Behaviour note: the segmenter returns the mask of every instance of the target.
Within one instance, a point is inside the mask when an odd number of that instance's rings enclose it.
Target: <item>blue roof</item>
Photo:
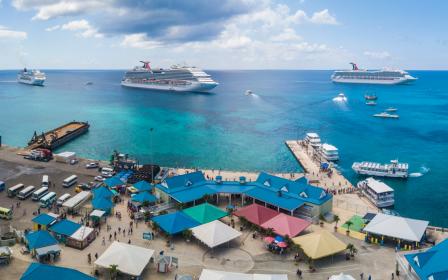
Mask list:
[[[111,187],[120,186],[118,185],[122,185],[125,183],[119,178],[115,176],[113,177],[111,177],[105,180],[104,182],[107,186]]]
[[[56,218],[45,213],[43,213],[33,218],[32,221],[33,222],[37,224],[46,226],[50,224],[56,220]]]
[[[240,184],[239,182],[223,182],[222,184],[218,184],[214,183],[208,184],[208,187],[213,190],[220,193],[226,193],[237,194],[244,193],[252,189],[257,187],[252,184],[248,183],[244,184]]]
[[[104,186],[98,188],[93,190],[94,199],[95,198],[99,198],[101,197],[110,198],[114,196],[114,193],[108,188]]]
[[[186,174],[176,176],[169,178],[167,178],[163,184],[165,187],[171,191],[177,188],[184,187],[186,187],[194,185],[198,183],[204,182],[206,181],[204,176],[202,172],[200,171],[196,171],[198,172],[194,172]]]
[[[102,210],[105,211],[109,211],[114,205],[110,198],[100,197],[96,198],[95,197],[92,201],[92,205],[94,209]]]
[[[41,231],[36,231],[28,233],[28,234],[24,236],[27,241],[28,246],[30,250],[49,246],[54,245],[59,243],[57,241],[48,231],[44,230],[39,230]]]
[[[281,192],[273,193],[272,191],[261,187],[255,188],[246,192],[246,195],[262,201],[275,206],[291,211],[295,210],[301,206],[305,203],[303,200],[291,197],[285,195]],[[278,195],[278,193],[281,193],[281,196]]]
[[[143,180],[138,182],[134,184],[133,183],[134,189],[135,187],[138,191],[142,192],[140,191],[151,191],[153,187],[151,184],[146,181]]]
[[[448,239],[446,239],[433,247],[423,252],[413,254],[409,254],[405,255],[405,257],[416,273],[421,279],[430,279],[431,275],[433,280],[448,280]]]
[[[175,234],[194,227],[201,225],[197,221],[181,211],[178,211],[173,213],[157,216],[152,218],[152,222],[153,221],[160,226],[163,230],[169,234]]]
[[[146,192],[141,192],[132,196],[131,200],[137,202],[143,203],[146,201],[150,202],[154,202],[157,200],[155,196],[145,191]]]
[[[176,200],[181,203],[187,203],[196,200],[200,199],[206,195],[211,195],[216,193],[216,191],[209,188],[205,186],[201,186],[197,187],[192,187],[185,190],[170,193],[170,196]]]
[[[20,280],[43,280],[41,279],[50,280],[58,280],[62,279],[67,280],[93,280],[97,279],[74,269],[56,266],[44,264],[36,263],[31,263],[25,272],[21,276]]]
[[[49,230],[55,233],[67,236],[70,236],[78,230],[81,226],[81,225],[72,221],[65,219],[63,219],[50,227]]]

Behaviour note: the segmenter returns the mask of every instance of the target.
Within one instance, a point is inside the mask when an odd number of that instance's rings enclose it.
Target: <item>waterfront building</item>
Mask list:
[[[448,279],[448,239],[445,240],[425,251],[406,254],[404,256],[408,263],[408,271],[412,276],[417,277],[422,280],[424,279],[439,280]]]
[[[38,231],[30,232],[26,234],[24,239],[27,247],[30,251],[32,256],[36,257],[37,260],[40,261],[46,258],[52,257],[55,258],[60,255],[61,250],[56,239],[46,230],[40,230]]]
[[[96,235],[93,228],[87,227],[69,220],[63,219],[50,227],[49,231],[53,233],[53,234],[57,240],[63,243],[67,246],[79,249],[83,249],[89,245],[96,237]]]
[[[57,218],[57,216],[51,213],[47,214],[48,213],[42,213],[32,219],[33,225],[33,229],[34,231],[41,230],[47,230],[49,226],[50,226],[56,222]]]

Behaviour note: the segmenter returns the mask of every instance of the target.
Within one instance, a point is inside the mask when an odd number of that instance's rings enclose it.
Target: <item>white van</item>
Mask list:
[[[62,206],[63,203],[68,200],[71,196],[69,193],[66,193],[64,194],[57,199],[57,204],[58,206]]]
[[[111,168],[107,167],[103,167],[101,170],[101,175],[104,177],[112,177],[113,175],[114,170]]]
[[[43,175],[42,179],[42,183],[41,186],[44,187],[49,187],[49,176],[47,175]]]

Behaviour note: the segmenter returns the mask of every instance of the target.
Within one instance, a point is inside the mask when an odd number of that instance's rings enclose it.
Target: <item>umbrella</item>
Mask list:
[[[277,242],[283,242],[284,240],[284,238],[282,236],[278,235],[275,237],[275,242],[279,243]]]
[[[281,248],[286,248],[287,246],[288,245],[284,242],[279,242],[278,241],[277,246]]]
[[[272,243],[274,240],[274,238],[269,236],[267,237],[265,237],[264,240],[266,243]]]

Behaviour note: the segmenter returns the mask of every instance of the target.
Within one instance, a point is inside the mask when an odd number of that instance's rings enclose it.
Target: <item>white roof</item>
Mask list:
[[[288,280],[287,274],[249,274],[232,272],[213,270],[207,269],[203,269],[199,278],[199,280]]]
[[[367,178],[366,181],[367,182],[369,187],[378,194],[381,193],[390,192],[394,192],[394,190],[386,184],[383,182],[376,180],[373,178]]]
[[[306,136],[310,138],[319,138],[319,135],[316,133],[307,133]]]
[[[207,245],[208,247],[213,248],[224,243],[239,237],[242,233],[228,226],[220,221],[216,220],[193,228],[192,229],[193,235]]]
[[[325,143],[323,144],[322,145],[322,149],[323,149],[327,151],[338,151],[338,150],[335,146]]]
[[[82,241],[94,231],[94,229],[90,227],[82,226],[80,228],[73,233],[70,237],[73,239],[80,241]]]
[[[99,258],[95,261],[95,265],[105,268],[109,268],[111,264],[112,265],[118,265],[117,269],[121,272],[133,276],[140,276],[152,257],[154,250],[115,241],[114,241]]]
[[[67,200],[67,201],[63,203],[63,207],[66,207],[71,208],[75,206],[81,202],[81,201],[86,200],[91,196],[91,192],[89,191],[81,191],[81,192]]]
[[[89,216],[101,217],[105,215],[106,212],[104,211],[95,209],[95,210],[92,211]]]
[[[76,153],[74,152],[65,151],[67,152],[62,152],[55,155],[56,156],[67,158],[76,156]]]
[[[329,278],[329,280],[355,280],[355,278],[350,275],[342,273],[338,275],[334,275]]]
[[[429,223],[428,221],[419,220],[383,214],[384,213],[378,213],[367,225],[364,229],[365,232],[392,237],[409,241],[419,242],[422,238]]]

